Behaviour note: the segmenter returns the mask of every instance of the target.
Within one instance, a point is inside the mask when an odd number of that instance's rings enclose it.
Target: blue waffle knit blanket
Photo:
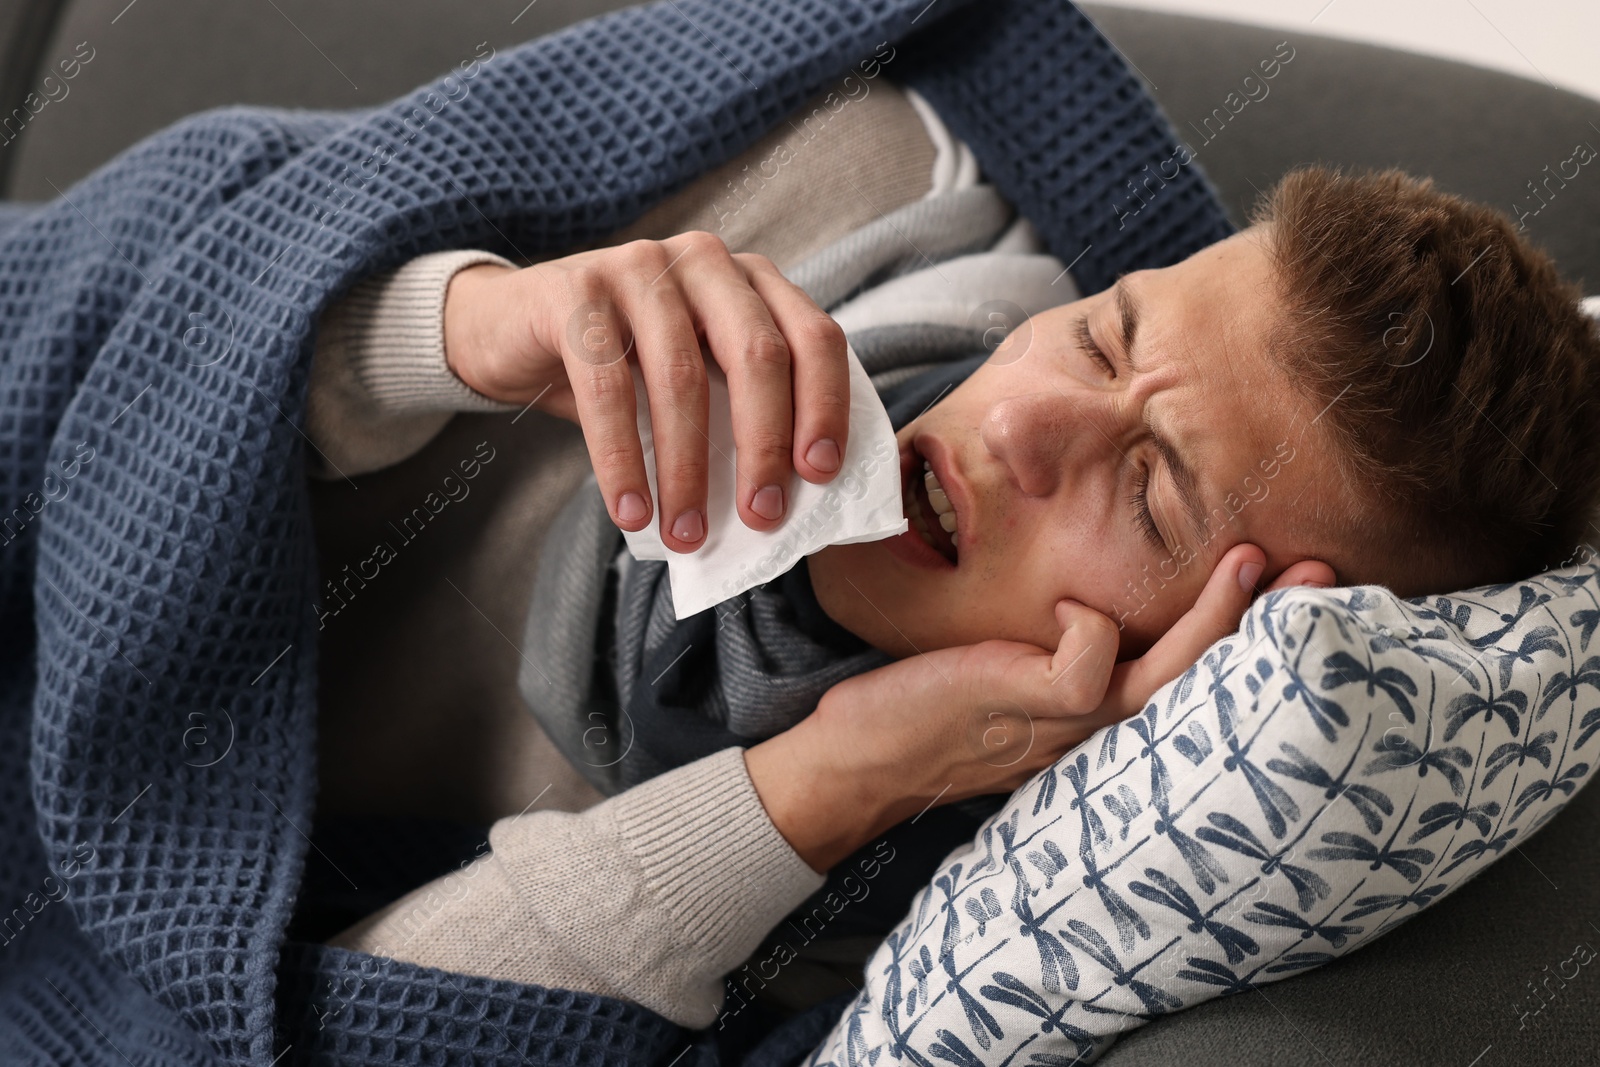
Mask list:
[[[486,46],[442,80],[372,111],[320,113],[233,108],[201,114],[137,145],[45,207],[0,215],[0,628],[0,1061],[9,1064],[668,1063],[693,1038],[646,1010],[606,998],[455,975],[294,940],[286,932],[307,861],[316,777],[316,572],[300,431],[314,326],[320,312],[355,281],[432,250],[472,246],[536,258],[609,233],[743,148],[865,60],[918,89],[976,153],[986,173],[1092,293],[1124,270],[1172,263],[1231,231],[1203,175],[1189,166],[1133,217],[1118,218],[1130,176],[1174,153],[1174,136],[1116,53],[1066,0],[974,4],[953,0],[669,0],[602,18],[498,55]],[[704,1042],[685,1063],[717,1058]]]

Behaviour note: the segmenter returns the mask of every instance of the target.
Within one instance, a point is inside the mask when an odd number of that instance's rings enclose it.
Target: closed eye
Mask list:
[[[1157,551],[1165,551],[1167,547],[1164,539],[1155,521],[1149,505],[1148,494],[1150,479],[1150,472],[1148,468],[1141,468],[1135,490],[1129,499],[1134,509],[1135,518],[1141,534],[1149,545]]]
[[[1085,353],[1102,365],[1109,375],[1113,378],[1117,377],[1115,368],[1111,361],[1104,352],[1093,339],[1086,316],[1080,315],[1075,321],[1074,327],[1078,341]]]

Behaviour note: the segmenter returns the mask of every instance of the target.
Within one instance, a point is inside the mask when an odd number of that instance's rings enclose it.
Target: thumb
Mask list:
[[[1107,704],[1125,716],[1137,713],[1157,690],[1192,666],[1210,645],[1236,631],[1253,598],[1266,558],[1260,547],[1246,543],[1235,546],[1221,557],[1194,605],[1142,656],[1116,666],[1106,696]]]

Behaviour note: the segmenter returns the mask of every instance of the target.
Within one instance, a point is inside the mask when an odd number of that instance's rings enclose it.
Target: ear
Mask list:
[[[1337,578],[1332,568],[1327,564],[1318,560],[1302,560],[1291,565],[1281,572],[1264,591],[1269,591],[1300,585],[1312,585],[1322,587],[1331,587],[1337,584]]]

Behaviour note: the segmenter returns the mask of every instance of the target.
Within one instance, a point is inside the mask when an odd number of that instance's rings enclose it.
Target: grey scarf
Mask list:
[[[601,791],[610,794],[730,745],[747,745],[786,729],[814,710],[820,697],[837,682],[891,661],[826,616],[816,602],[803,561],[791,571],[681,622],[675,619],[665,561],[627,561],[614,567],[624,545],[591,475],[568,501],[545,536],[524,634],[519,688],[530,709],[568,759]],[[787,273],[829,312],[892,278],[994,246],[1013,218],[1012,210],[989,185],[983,184],[911,203],[851,233]],[[880,322],[846,334],[899,428],[981,364],[986,355],[982,322]]]

